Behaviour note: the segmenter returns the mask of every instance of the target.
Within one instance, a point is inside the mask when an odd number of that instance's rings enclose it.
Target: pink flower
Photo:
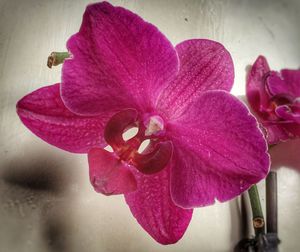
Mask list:
[[[262,56],[259,56],[252,67],[247,80],[247,97],[250,104],[259,117],[262,124],[265,128],[267,132],[266,133],[269,144],[275,144],[282,141],[300,136],[300,70],[292,70],[284,69],[279,72],[271,71],[266,59]]]
[[[135,14],[121,7],[114,7],[106,2],[87,6],[80,31],[69,39],[67,46],[73,58],[64,60],[61,83],[42,88],[26,96],[17,103],[18,113],[23,123],[34,133],[47,142],[67,151],[78,153],[88,153],[90,169],[90,178],[95,190],[107,195],[124,193],[126,201],[138,222],[154,239],[163,244],[174,243],[182,237],[190,221],[194,207],[210,205],[217,200],[222,202],[232,199],[266,176],[269,168],[269,160],[266,143],[255,119],[238,99],[228,93],[232,87],[234,76],[233,63],[229,53],[221,44],[210,40],[198,39],[185,41],[174,47],[158,29]],[[135,126],[139,128],[137,135],[128,141],[123,140],[122,135],[125,130]],[[138,153],[139,145],[146,139],[152,139],[144,153]],[[108,144],[114,149],[113,153],[102,149]]]

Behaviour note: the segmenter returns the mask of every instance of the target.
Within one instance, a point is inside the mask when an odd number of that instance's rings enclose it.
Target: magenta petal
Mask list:
[[[268,90],[272,96],[285,96],[289,98],[293,99],[297,97],[300,97],[300,70],[282,70],[281,73],[276,72],[274,71],[270,72],[270,74],[267,79],[267,86]]]
[[[178,59],[175,49],[162,33],[154,26],[146,22],[135,14],[121,7],[114,7],[106,2],[89,5],[86,9],[80,31],[69,39],[67,46],[72,55],[72,59],[65,60],[62,75],[62,97],[66,105],[70,110],[79,114],[99,114],[105,111],[118,110],[128,108],[135,108],[146,109],[152,107],[162,89],[173,79],[178,70]]]
[[[250,114],[246,106],[240,101],[229,93],[222,91],[209,91],[202,94],[185,112],[182,117],[169,125],[170,137],[174,145],[174,149],[171,167],[171,192],[173,200],[177,205],[188,208],[210,205],[214,203],[216,199],[222,202],[229,200],[237,196],[265,177],[269,169],[269,156],[267,153],[267,145],[262,133],[258,127],[255,117]]]
[[[187,106],[195,100],[201,92],[211,90],[221,90],[230,91],[233,84],[234,76],[234,68],[232,59],[229,53],[222,44],[214,41],[202,39],[186,40],[177,45],[176,48],[179,58],[180,64],[180,69],[176,79],[164,91],[160,97],[158,103],[158,108],[165,112],[170,117],[174,118],[181,114],[185,107]]]
[[[281,75],[284,80],[286,84],[286,89],[289,94],[294,97],[300,97],[300,69],[298,70],[294,70],[285,69],[281,70]]]
[[[286,141],[289,139],[300,137],[300,124],[298,123],[293,122],[277,121],[279,122],[267,123],[263,126],[267,129],[267,140],[269,144],[278,144],[279,142]]]
[[[288,130],[286,128],[290,127],[289,126],[288,124],[286,125],[279,122],[275,122],[271,123],[265,122],[263,124],[266,129],[266,137],[268,144],[272,145],[275,144],[279,143],[281,141],[285,141],[289,139],[290,138],[290,134]]]
[[[284,127],[288,133],[289,134],[289,138],[295,138],[300,137],[300,124],[298,123],[291,123],[284,125]]]
[[[71,152],[80,153],[86,153],[90,148],[104,146],[105,144],[103,137],[104,131],[104,126],[110,115],[106,114],[101,117],[89,117],[79,116],[69,111],[64,105],[61,99],[59,90],[60,86],[59,84],[53,85],[41,88],[23,97],[17,104],[17,113],[22,121],[32,132],[45,141],[57,147]]]
[[[266,91],[265,82],[266,82],[266,78],[270,71],[270,70],[269,66],[265,57],[261,56],[259,56],[256,60],[251,69],[248,75],[246,87],[246,93],[249,103],[255,112],[259,113],[260,111],[263,112],[265,108],[267,108],[269,104],[269,97]]]
[[[174,204],[170,196],[170,170],[168,166],[160,172],[153,175],[145,175],[137,171],[134,172],[138,185],[137,191],[125,195],[126,202],[129,206],[132,213],[142,227],[158,242],[162,244],[171,244],[177,242],[184,234],[188,226],[192,216],[193,210],[189,210],[183,209],[175,205]]]
[[[279,117],[285,121],[288,122],[288,121],[293,122],[300,124],[300,106],[292,105],[281,105],[276,108],[275,111],[278,117]]]
[[[136,181],[128,166],[124,163],[115,157],[114,154],[100,148],[95,148],[90,150],[88,154],[89,168],[90,180],[95,190],[100,193],[107,195],[111,195],[127,193],[136,190]]]
[[[270,94],[270,96],[278,96],[276,95],[284,96],[288,98],[291,98],[295,96],[295,94],[289,90],[290,88],[288,84],[282,77],[279,72],[274,71],[270,71],[266,79],[266,83],[265,84],[267,89]]]

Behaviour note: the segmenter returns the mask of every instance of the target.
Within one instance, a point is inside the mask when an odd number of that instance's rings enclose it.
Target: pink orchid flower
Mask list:
[[[271,71],[265,57],[259,56],[253,65],[248,76],[246,90],[247,98],[252,108],[258,115],[262,124],[266,130],[266,136],[269,144],[273,144],[300,136],[300,70],[292,70],[284,69],[279,72]]]
[[[174,48],[164,35],[154,26],[128,10],[104,2],[87,6],[80,31],[68,40],[67,47],[72,56],[63,63],[61,83],[39,89],[21,99],[17,105],[17,111],[23,123],[36,135],[51,144],[68,151],[78,153],[88,153],[90,172],[90,180],[96,191],[107,195],[116,194],[123,194],[133,214],[142,227],[158,242],[164,244],[174,243],[181,238],[190,222],[194,207],[211,205],[217,200],[222,202],[232,199],[266,176],[269,168],[269,160],[266,143],[255,118],[251,115],[245,105],[226,91],[230,91],[234,77],[233,63],[230,54],[221,44],[210,40],[196,39],[182,42]],[[123,132],[132,127],[138,127],[138,133],[126,142],[122,137]],[[141,153],[137,152],[140,145],[145,139],[150,139],[150,145]],[[111,153],[103,149],[108,144],[115,150]]]

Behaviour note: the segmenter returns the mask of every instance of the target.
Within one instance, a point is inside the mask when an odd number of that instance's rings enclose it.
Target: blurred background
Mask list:
[[[85,155],[76,155],[59,150],[45,143],[30,132],[22,125],[15,112],[15,104],[24,95],[40,87],[59,82],[61,67],[47,69],[46,62],[51,51],[66,51],[65,44],[68,38],[79,29],[85,6],[91,1],[77,0],[0,0],[0,173],[0,251],[7,252],[79,252],[84,251],[93,252],[184,251],[232,251],[234,246],[241,238],[240,215],[237,200],[204,208],[195,209],[192,221],[183,238],[175,245],[165,246],[159,245],[139,226],[129,210],[122,196],[106,197],[96,193],[89,184],[87,159]],[[158,27],[175,45],[180,41],[192,38],[207,38],[219,41],[231,52],[235,65],[235,83],[232,93],[241,97],[245,94],[246,65],[252,64],[259,54],[266,56],[272,69],[293,68],[300,68],[300,0],[203,1],[147,0],[120,0],[110,2],[130,9]],[[279,145],[272,150],[273,168],[278,169],[279,213],[279,236],[282,241],[280,251],[300,251],[299,237],[300,213],[300,140]],[[258,185],[264,205],[264,181]]]

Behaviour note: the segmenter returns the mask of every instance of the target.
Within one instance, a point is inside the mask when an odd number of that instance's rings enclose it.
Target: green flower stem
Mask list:
[[[265,232],[265,223],[263,214],[260,201],[258,190],[256,185],[253,185],[248,191],[249,196],[252,210],[253,219],[253,225],[255,232],[256,237],[257,237],[261,234],[264,234]]]
[[[65,59],[70,57],[70,54],[67,52],[52,52],[48,58],[47,62],[47,66],[50,68],[52,68],[52,66],[56,66],[63,63]]]

